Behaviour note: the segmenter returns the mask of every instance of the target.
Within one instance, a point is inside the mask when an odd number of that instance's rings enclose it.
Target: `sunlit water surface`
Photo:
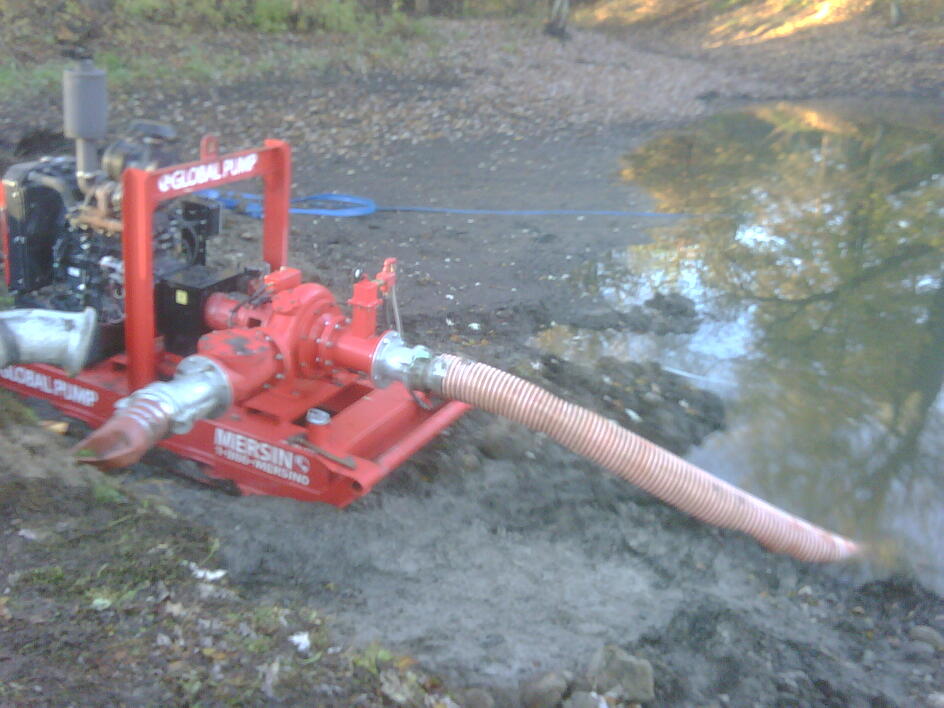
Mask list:
[[[679,291],[695,300],[705,320],[695,335],[655,336],[555,327],[539,335],[540,344],[554,353],[586,362],[602,356],[654,360],[721,394],[727,405],[727,430],[712,436],[688,459],[770,501],[840,532],[870,542],[888,562],[905,563],[938,590],[944,590],[944,262],[944,107],[937,105],[777,103],[719,116],[681,132],[663,135],[621,159],[621,176],[646,187],[662,211],[729,215],[689,219],[652,231],[652,243],[610,252],[575,275],[580,288],[601,294],[617,309],[627,309],[657,292]]]

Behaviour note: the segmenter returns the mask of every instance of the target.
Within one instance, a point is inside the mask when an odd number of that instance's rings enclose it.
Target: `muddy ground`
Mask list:
[[[176,462],[160,455],[115,480],[121,493],[138,501],[112,496],[96,476],[85,493],[60,482],[46,484],[51,498],[81,499],[54,506],[35,493],[37,482],[16,481],[41,450],[44,433],[8,420],[5,445],[26,434],[25,457],[5,456],[5,570],[9,587],[0,606],[0,703],[139,702],[272,702],[350,705],[453,700],[460,705],[520,705],[521,687],[550,672],[565,695],[586,695],[586,665],[603,645],[616,645],[652,664],[656,705],[941,706],[944,648],[932,646],[944,628],[944,603],[906,575],[867,565],[819,568],[768,554],[747,538],[705,527],[613,479],[541,437],[474,411],[365,497],[344,511],[275,498],[236,498],[194,486],[167,473]],[[836,91],[835,62],[822,58],[823,83],[765,68],[762,49],[717,61],[662,47],[580,31],[565,45],[540,36],[534,27],[461,22],[442,26],[450,42],[432,63],[395,71],[381,67],[242,81],[224,87],[133,93],[113,111],[118,122],[134,107],[200,130],[218,125],[228,149],[276,136],[293,140],[295,194],[332,191],[366,195],[383,205],[424,205],[466,208],[647,210],[647,196],[618,178],[618,158],[660,130],[745,100]],[[390,255],[401,262],[399,299],[408,340],[471,356],[524,375],[612,416],[682,453],[724,423],[718,401],[651,363],[586,372],[545,357],[533,344],[534,334],[554,322],[624,328],[688,328],[691,313],[654,304],[622,314],[573,285],[574,275],[606,250],[644,241],[646,227],[666,217],[570,217],[445,215],[381,212],[357,219],[295,217],[290,261],[345,298],[355,268],[375,269]],[[111,552],[133,538],[87,547],[70,537],[71,525],[104,529],[130,513],[154,522],[164,560],[142,579],[102,581],[69,565],[111,566]],[[109,661],[153,666],[129,679],[99,671],[85,684],[53,664],[71,661],[75,642],[94,647],[109,627],[127,638],[124,656],[102,651]],[[259,248],[256,223],[236,216],[216,258],[249,263]],[[920,61],[911,85],[906,85],[908,57],[889,56],[881,42],[869,61],[889,63],[907,94],[927,96],[941,89]],[[178,561],[227,570],[230,596],[195,586]],[[399,689],[413,663],[446,684],[423,677],[423,691],[407,699]],[[22,110],[55,132],[55,106],[32,104]],[[311,632],[317,648],[302,656],[287,641],[295,630]],[[30,131],[6,111],[6,144],[12,147]],[[848,88],[866,97],[891,90],[880,82]],[[231,675],[244,694],[217,692]],[[47,592],[56,613],[35,613]],[[57,594],[53,589],[71,571],[78,578]],[[56,630],[79,627],[86,634],[70,638]],[[918,43],[914,54],[924,62],[928,47]],[[99,595],[113,604],[88,609]],[[63,444],[51,443],[57,462]]]

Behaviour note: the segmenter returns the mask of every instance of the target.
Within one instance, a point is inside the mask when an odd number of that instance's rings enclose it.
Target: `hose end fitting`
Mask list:
[[[232,400],[232,392],[226,372],[212,359],[197,354],[184,359],[179,365],[173,379],[168,382],[154,382],[116,402],[114,415],[103,425],[75,446],[73,450],[82,460],[106,470],[134,464],[152,447],[166,436],[189,432],[198,420],[216,417],[228,408]]]
[[[439,394],[442,390],[442,382],[449,364],[449,358],[443,355],[437,355],[424,346],[406,346],[398,332],[391,330],[382,337],[374,352],[371,367],[371,378],[373,383],[380,388],[384,388],[394,382],[401,382],[410,390]]]

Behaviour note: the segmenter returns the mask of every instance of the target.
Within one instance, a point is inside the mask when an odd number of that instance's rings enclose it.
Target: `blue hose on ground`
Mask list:
[[[323,193],[292,199],[291,204],[303,204],[313,202],[324,202],[340,205],[336,207],[309,207],[295,206],[290,208],[289,213],[340,218],[364,216],[377,212],[405,212],[466,215],[529,216],[600,216],[650,218],[682,217],[731,216],[727,214],[700,214],[647,212],[641,211],[553,209],[549,210],[498,210],[408,206],[379,206],[371,199],[353,195],[330,193]],[[253,218],[261,219],[263,215],[262,196],[257,194],[215,190],[202,190],[199,195],[221,202],[225,208],[235,210]]]

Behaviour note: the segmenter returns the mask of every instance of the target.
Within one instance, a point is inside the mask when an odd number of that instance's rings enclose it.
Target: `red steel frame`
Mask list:
[[[199,421],[190,432],[161,441],[163,447],[204,465],[207,475],[234,481],[244,493],[283,496],[344,506],[367,492],[380,480],[470,409],[461,402],[436,403],[427,409],[419,406],[401,383],[377,390],[364,375],[335,369],[319,378],[277,385],[232,408],[218,419]],[[162,350],[156,335],[152,246],[153,212],[160,202],[197,191],[260,176],[264,181],[263,258],[273,272],[283,267],[287,257],[291,179],[291,146],[280,140],[266,140],[263,147],[218,156],[214,137],[203,138],[200,161],[149,171],[128,168],[123,175],[123,221],[122,244],[125,266],[126,350],[71,377],[48,365],[16,365],[0,370],[0,384],[23,395],[47,398],[63,412],[96,427],[111,416],[116,400],[160,377],[169,379],[180,359]],[[304,414],[310,407],[321,407],[333,413],[332,423],[324,429],[305,425]],[[249,166],[233,174],[225,165]]]
[[[124,208],[122,240],[124,264],[126,319],[131,326],[126,327],[125,338],[129,370],[129,380],[133,389],[140,388],[156,378],[157,357],[154,346],[155,334],[155,311],[153,295],[153,275],[152,224],[154,210],[161,202],[202,189],[209,189],[228,183],[261,176],[264,182],[263,258],[273,272],[282,267],[287,258],[291,180],[291,150],[287,143],[277,140],[266,140],[262,148],[246,150],[221,157],[216,153],[214,139],[204,139],[201,145],[201,161],[151,171],[129,168],[123,174],[123,192]],[[220,166],[216,173],[223,175],[223,162],[244,160],[256,156],[252,168],[237,175],[227,175],[180,187],[170,186],[174,177],[183,173],[184,177],[210,165]],[[163,190],[158,186],[163,183],[169,187]]]
[[[11,275],[10,276],[9,261],[10,252],[9,245],[9,235],[6,214],[6,202],[5,191],[0,184],[0,254],[5,265],[5,283],[9,288]]]

